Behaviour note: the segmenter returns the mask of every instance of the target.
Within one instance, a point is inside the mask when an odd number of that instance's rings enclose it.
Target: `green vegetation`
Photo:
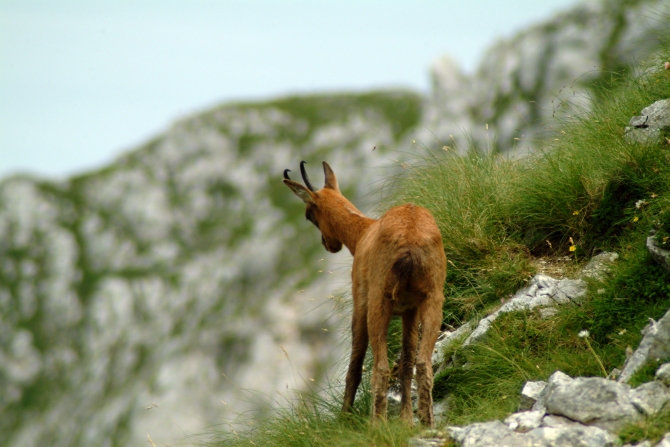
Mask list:
[[[670,148],[667,142],[656,144],[631,144],[625,139],[624,129],[631,117],[656,100],[670,98],[670,71],[656,70],[636,76],[613,77],[604,90],[598,91],[589,111],[576,109],[541,152],[514,161],[494,153],[481,153],[471,149],[464,157],[446,145],[440,153],[423,153],[418,161],[403,161],[404,173],[394,180],[394,194],[386,206],[410,201],[431,209],[440,227],[449,262],[445,291],[444,324],[453,327],[491,311],[536,273],[541,265],[559,265],[559,259],[570,258],[564,273],[576,272],[591,256],[603,251],[616,251],[621,255],[608,276],[600,280],[588,279],[588,293],[581,306],[566,306],[551,318],[541,318],[537,312],[524,311],[498,317],[485,340],[448,354],[457,367],[444,369],[435,377],[434,398],[446,400],[448,410],[442,423],[462,424],[504,417],[518,408],[519,392],[525,381],[545,379],[558,369],[572,376],[598,376],[624,364],[626,348],[637,346],[648,318],[660,318],[670,307],[670,274],[657,267],[643,246],[650,228],[659,227],[663,238],[670,233]],[[322,400],[312,397],[286,409],[242,434],[227,434],[212,445],[316,445],[401,445],[412,432],[392,418],[386,425],[367,421],[367,393],[359,393],[357,412],[351,417],[339,415],[337,398]],[[650,437],[654,439],[669,428],[667,412],[629,428],[621,435],[629,442]],[[398,350],[398,323],[393,323],[389,346],[393,359]],[[637,384],[649,379],[649,370],[635,379]],[[590,331],[586,341],[577,335],[582,329]]]
[[[408,438],[418,433],[418,429],[394,421],[371,423],[369,419],[370,397],[369,390],[364,382],[361,388],[352,414],[340,414],[341,394],[339,389],[330,389],[326,398],[315,394],[306,395],[299,393],[289,403],[288,408],[278,409],[271,418],[260,422],[245,420],[234,422],[241,425],[246,425],[244,431],[231,423],[224,432],[212,434],[212,440],[204,445],[211,446],[245,446],[252,445],[275,446],[323,446],[342,447],[366,445],[404,447]]]
[[[624,428],[619,434],[622,443],[636,444],[644,440],[649,440],[653,443],[657,442],[662,438],[664,434],[670,431],[670,406],[666,404],[662,410],[654,416],[646,418],[639,422]]]
[[[536,271],[538,257],[550,265],[562,257],[569,256],[574,270],[600,251],[617,251],[621,256],[609,277],[601,281],[589,280],[589,292],[582,306],[565,308],[549,320],[531,312],[511,314],[497,319],[485,341],[458,351],[454,363],[467,366],[447,369],[435,379],[435,394],[448,400],[447,424],[461,424],[504,417],[517,408],[519,391],[525,381],[545,379],[557,369],[573,376],[603,376],[601,361],[607,371],[623,366],[626,348],[638,346],[641,331],[650,318],[659,319],[670,307],[670,275],[654,263],[643,246],[649,230],[665,220],[670,207],[670,149],[667,144],[630,144],[622,133],[630,118],[655,101],[670,97],[670,72],[661,70],[634,77],[613,78],[606,92],[600,91],[590,111],[573,110],[572,118],[560,124],[558,134],[538,153],[517,161],[471,151],[464,157],[456,155],[447,147],[441,154],[426,154],[402,177],[396,203],[412,201],[432,210],[440,226],[450,263],[445,293],[444,323],[455,327],[463,321],[489,312]],[[576,335],[585,328],[591,333],[588,340],[596,354]]]

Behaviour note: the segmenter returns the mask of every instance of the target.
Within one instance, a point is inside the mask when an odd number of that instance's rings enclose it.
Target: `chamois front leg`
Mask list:
[[[393,303],[391,300],[385,299],[380,288],[378,291],[370,292],[368,306],[368,313],[367,317],[371,346],[373,354],[373,366],[371,382],[373,402],[372,409],[372,419],[376,418],[385,419],[387,415],[387,400],[388,386],[390,371],[388,363],[387,344],[387,334],[391,316]]]
[[[401,404],[400,419],[413,426],[413,417],[411,397],[411,384],[416,357],[416,353],[418,340],[418,313],[416,309],[412,309],[405,312],[402,316],[402,350],[398,377],[401,387]]]
[[[434,422],[432,392],[433,382],[432,355],[435,343],[439,334],[442,317],[442,306],[444,298],[440,289],[430,294],[420,307],[419,311],[422,327],[422,335],[418,350],[416,369],[416,374],[418,393],[418,413],[420,421],[425,425],[430,427],[434,427]]]
[[[362,377],[362,369],[368,345],[367,308],[358,309],[354,306],[352,321],[352,348],[349,366],[345,384],[345,391],[342,411],[351,411],[357,390],[360,384]]]

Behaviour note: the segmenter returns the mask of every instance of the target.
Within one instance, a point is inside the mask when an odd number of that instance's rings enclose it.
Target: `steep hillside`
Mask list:
[[[622,75],[610,88],[597,90],[599,100],[570,118],[556,121],[560,128],[542,151],[515,159],[471,150],[464,156],[450,150],[426,150],[416,155],[396,181],[385,205],[412,202],[430,209],[440,229],[448,261],[443,312],[443,331],[433,353],[435,414],[439,414],[437,428],[421,434],[398,419],[398,405],[386,423],[370,423],[370,366],[352,414],[340,414],[341,390],[333,389],[333,398],[307,397],[265,419],[255,420],[253,428],[241,434],[222,431],[209,445],[319,446],[404,445],[427,447],[557,447],[608,447],[647,440],[643,445],[665,447],[670,439],[670,298],[670,197],[670,39],[659,47],[660,55],[641,76]],[[389,370],[394,371],[400,361],[400,318],[395,318],[389,327]],[[389,406],[398,400],[397,383],[390,384]]]

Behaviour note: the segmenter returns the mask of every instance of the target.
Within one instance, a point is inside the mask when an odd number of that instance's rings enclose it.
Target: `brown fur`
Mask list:
[[[352,351],[346,379],[343,410],[351,410],[361,378],[363,362],[369,341],[372,348],[374,362],[372,374],[373,417],[386,418],[389,374],[387,351],[387,331],[392,314],[401,316],[403,325],[401,358],[399,372],[401,387],[401,418],[409,424],[413,423],[410,390],[412,371],[416,360],[416,375],[419,397],[418,414],[422,424],[434,426],[432,397],[433,373],[431,360],[435,342],[439,333],[442,317],[443,294],[442,290],[446,274],[446,261],[440,232],[432,215],[424,208],[410,204],[394,207],[377,220],[366,217],[340,193],[335,175],[327,163],[323,162],[326,184],[321,190],[312,191],[301,184],[287,178],[282,181],[306,203],[306,217],[315,224],[322,234],[322,243],[329,252],[338,252],[344,244],[354,257],[352,271],[353,312],[352,321]],[[422,340],[418,343],[419,322],[422,327]]]

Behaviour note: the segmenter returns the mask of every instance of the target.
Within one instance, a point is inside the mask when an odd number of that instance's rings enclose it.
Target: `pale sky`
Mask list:
[[[174,120],[230,100],[262,100],[290,94],[341,91],[361,91],[403,86],[426,94],[429,90],[429,68],[436,59],[445,54],[456,60],[466,71],[473,71],[487,46],[497,38],[513,36],[515,32],[578,3],[574,0],[391,0],[285,1],[253,0],[0,0],[0,177],[21,171],[58,179],[108,164],[120,153],[138,145],[167,128]]]

